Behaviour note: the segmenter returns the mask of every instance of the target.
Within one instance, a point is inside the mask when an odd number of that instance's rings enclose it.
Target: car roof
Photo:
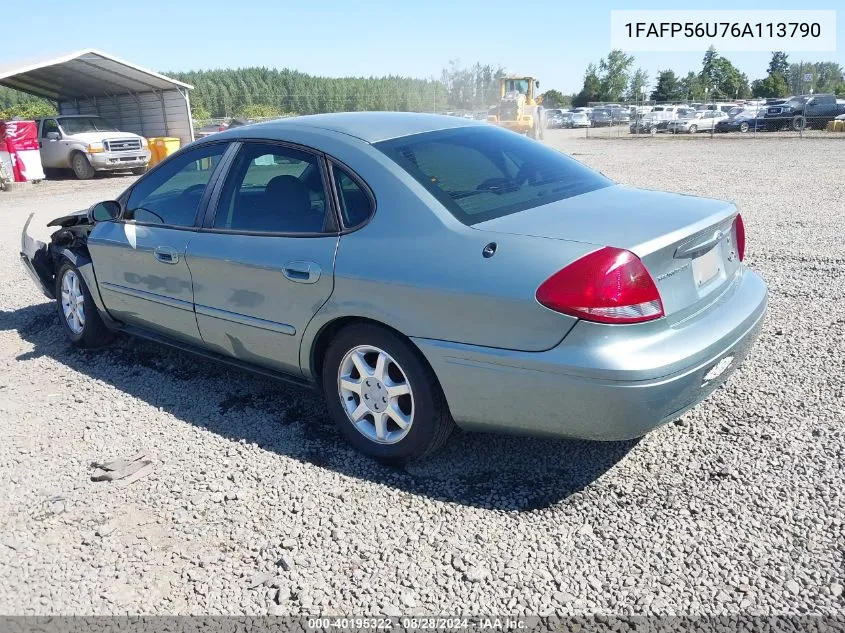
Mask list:
[[[242,131],[252,131],[283,132],[292,128],[313,128],[327,130],[352,136],[371,143],[407,136],[446,129],[486,125],[486,123],[466,118],[422,113],[394,112],[346,112],[299,116],[282,119],[236,128],[235,132]]]

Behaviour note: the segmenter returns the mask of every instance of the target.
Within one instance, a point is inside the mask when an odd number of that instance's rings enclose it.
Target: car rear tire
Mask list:
[[[71,167],[78,180],[87,180],[93,178],[96,172],[84,154],[80,152],[75,152],[71,158]]]
[[[78,269],[67,260],[59,268],[56,278],[56,288],[55,292],[57,308],[60,320],[72,344],[77,347],[86,349],[100,347],[110,342],[115,337],[102,321],[88,289]]]
[[[691,134],[695,134],[696,133],[698,129],[696,125],[691,125],[688,131],[690,135]]]
[[[391,462],[402,462],[422,457],[440,449],[445,443],[455,426],[438,380],[431,369],[410,342],[388,329],[367,322],[344,327],[330,343],[325,353],[321,376],[323,389],[329,411],[344,438],[357,450],[376,459]]]

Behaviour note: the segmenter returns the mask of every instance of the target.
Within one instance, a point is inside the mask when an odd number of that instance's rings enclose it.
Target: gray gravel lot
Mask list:
[[[18,262],[19,231],[28,213],[36,210],[38,223],[115,195],[132,181],[129,176],[50,182],[23,192],[0,193],[0,608],[2,614],[239,613],[427,614],[483,613],[845,613],[845,498],[843,494],[845,394],[845,183],[842,167],[845,139],[804,139],[586,140],[568,131],[551,131],[546,140],[625,184],[732,199],[744,214],[749,244],[747,261],[771,284],[770,310],[761,339],[742,369],[704,405],[637,442],[605,444],[457,434],[440,456],[397,470],[378,465],[348,449],[330,424],[318,396],[143,342],[124,340],[99,352],[78,352],[67,345],[52,306],[37,292]],[[91,482],[89,463],[141,452],[156,458],[154,473],[130,485]]]

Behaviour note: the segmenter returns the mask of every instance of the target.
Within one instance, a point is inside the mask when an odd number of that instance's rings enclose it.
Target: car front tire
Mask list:
[[[95,171],[86,157],[80,152],[75,152],[71,159],[71,167],[78,180],[87,180],[93,178]]]
[[[455,426],[438,380],[431,369],[410,342],[386,328],[366,322],[345,327],[335,336],[325,353],[321,377],[323,389],[329,411],[344,438],[357,450],[376,459],[391,462],[404,462],[434,453],[444,445]]]
[[[78,347],[86,349],[99,347],[106,344],[112,340],[113,334],[104,324],[94,303],[90,293],[78,269],[66,260],[60,267],[56,276],[56,302],[60,320],[72,344]]]
[[[133,168],[131,171],[132,174],[138,176],[144,175],[147,171],[148,169],[148,166]]]

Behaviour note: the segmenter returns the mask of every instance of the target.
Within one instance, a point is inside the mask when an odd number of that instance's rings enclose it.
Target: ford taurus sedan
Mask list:
[[[62,326],[73,344],[89,348],[107,343],[115,332],[126,332],[322,390],[330,412],[343,435],[359,450],[381,459],[400,460],[423,456],[443,445],[455,425],[469,429],[607,440],[637,437],[687,411],[718,387],[741,363],[758,334],[768,298],[764,281],[743,265],[746,230],[734,205],[721,201],[624,187],[543,144],[483,123],[452,117],[396,113],[356,113],[309,116],[236,128],[188,145],[138,180],[117,199],[52,221],[58,228],[47,245],[22,235],[22,262],[48,297],[54,298]]]

